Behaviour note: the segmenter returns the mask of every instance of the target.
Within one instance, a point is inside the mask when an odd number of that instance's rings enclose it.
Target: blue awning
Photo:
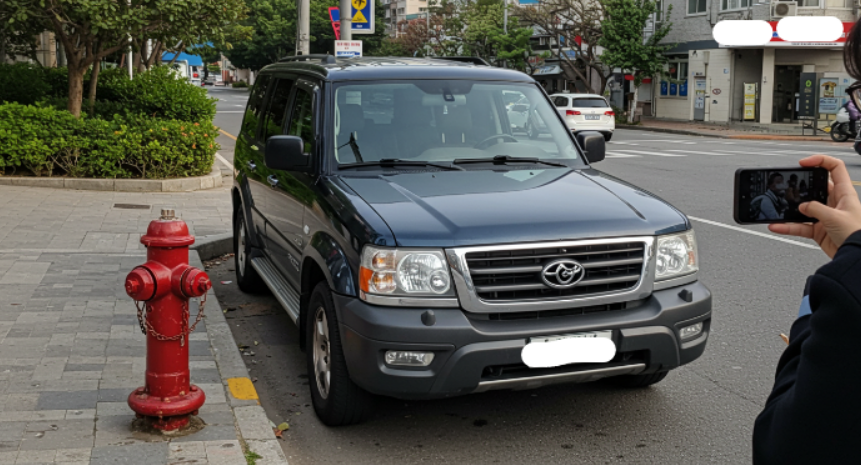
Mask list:
[[[189,66],[203,66],[203,61],[201,57],[196,55],[192,55],[182,52],[177,60],[178,61],[187,61]],[[175,54],[169,52],[165,52],[162,57],[162,61],[170,62],[173,58]]]

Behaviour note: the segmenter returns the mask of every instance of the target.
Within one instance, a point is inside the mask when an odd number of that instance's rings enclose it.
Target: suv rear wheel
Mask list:
[[[235,222],[234,239],[234,247],[235,267],[238,287],[244,292],[251,293],[259,293],[264,292],[267,288],[266,284],[256,271],[251,265],[250,260],[250,254],[251,248],[248,239],[248,229],[243,208],[240,204],[237,213],[237,217]]]
[[[308,345],[306,351],[307,368],[313,405],[317,415],[323,423],[329,426],[339,426],[359,423],[366,419],[372,410],[372,396],[360,388],[350,379],[342,349],[338,325],[330,290],[326,282],[322,281],[315,288],[309,300],[308,314],[306,318],[306,340]]]
[[[625,375],[608,378],[607,381],[619,387],[626,388],[641,388],[650,386],[659,382],[667,376],[668,371],[661,371],[643,375]]]

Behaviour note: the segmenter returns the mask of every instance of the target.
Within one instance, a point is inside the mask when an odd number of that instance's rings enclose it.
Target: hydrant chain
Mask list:
[[[187,302],[182,304],[182,324],[183,328],[180,333],[173,336],[166,336],[156,331],[152,326],[146,317],[145,313],[149,313],[149,307],[145,301],[141,307],[141,302],[134,301],[138,311],[137,313],[141,329],[143,334],[150,334],[157,339],[161,341],[169,341],[180,340],[181,346],[185,344],[186,337],[195,330],[197,325],[204,317],[205,306],[207,295],[204,294],[200,302],[197,315],[194,323],[188,328],[187,323],[190,319],[190,313]]]

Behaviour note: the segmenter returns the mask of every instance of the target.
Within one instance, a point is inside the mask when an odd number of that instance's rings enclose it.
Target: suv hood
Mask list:
[[[662,234],[689,229],[689,222],[678,210],[656,196],[593,169],[575,170],[564,168],[529,170],[486,170],[411,172],[365,177],[348,175],[340,178],[375,210],[390,227],[399,246],[424,246],[443,247],[579,239],[607,237]]]

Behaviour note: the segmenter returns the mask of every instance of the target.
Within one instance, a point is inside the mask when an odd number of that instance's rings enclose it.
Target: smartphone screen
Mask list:
[[[828,180],[828,171],[822,168],[766,168],[762,169],[740,169],[736,171],[734,216],[736,221],[741,224],[800,223],[818,221],[800,213],[798,209],[799,204],[814,200],[827,204]]]

